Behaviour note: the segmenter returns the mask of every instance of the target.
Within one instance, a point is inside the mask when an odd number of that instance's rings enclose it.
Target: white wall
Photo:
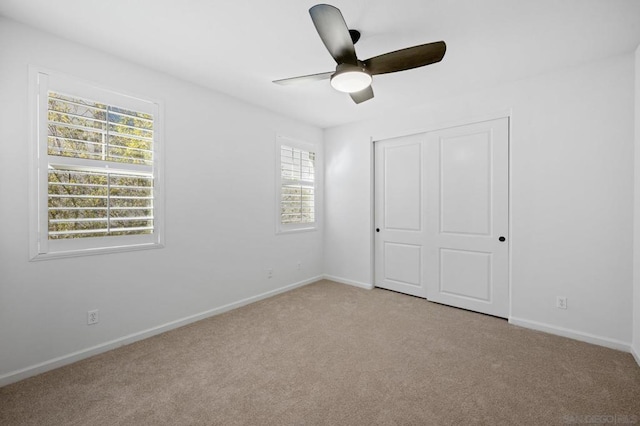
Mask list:
[[[199,87],[0,18],[0,249],[0,385],[95,352],[118,344],[120,339],[176,321],[322,276],[322,231],[287,235],[275,235],[275,132],[317,144],[321,154],[322,131]],[[165,101],[166,249],[32,262],[28,262],[28,146],[28,65],[49,68],[116,89]],[[86,316],[89,309],[100,309],[100,324],[86,326]],[[266,268],[274,268],[274,278],[266,279]],[[302,261],[301,271],[297,270],[297,261]]]
[[[512,322],[627,350],[631,341],[632,308],[633,162],[633,58],[631,54],[577,68],[567,69],[443,101],[427,102],[423,107],[395,112],[379,119],[325,130],[325,274],[363,284],[372,284],[371,224],[372,152],[370,140],[439,128],[512,112],[510,149],[511,267]],[[568,310],[560,310],[555,307],[556,295],[568,297]],[[384,100],[384,93],[376,93],[377,98]]]
[[[635,107],[634,111],[635,129],[635,147],[634,156],[635,160],[634,213],[634,254],[633,258],[634,264],[633,314],[633,330],[632,351],[638,363],[640,364],[640,45],[635,52]]]

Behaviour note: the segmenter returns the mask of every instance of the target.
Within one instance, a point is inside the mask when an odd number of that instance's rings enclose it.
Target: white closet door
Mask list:
[[[424,265],[425,253],[424,249],[425,229],[424,168],[425,134],[386,140],[375,143],[375,215],[376,219],[375,246],[375,286],[422,297],[426,297],[426,289],[424,281]]]
[[[508,119],[504,118],[411,136],[375,142],[375,286],[426,298],[436,302],[506,318],[509,311],[508,257]]]
[[[428,203],[425,248],[427,252],[427,298],[432,301],[506,318],[509,312],[508,257],[508,119],[504,118],[427,133],[426,146],[427,195]]]

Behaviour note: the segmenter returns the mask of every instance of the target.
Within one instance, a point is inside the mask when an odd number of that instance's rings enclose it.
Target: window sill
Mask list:
[[[165,244],[155,243],[143,243],[131,245],[80,249],[64,251],[59,251],[47,253],[40,253],[30,257],[30,261],[35,262],[55,259],[77,257],[81,257],[91,255],[95,255],[115,253],[163,248]]]
[[[317,231],[319,227],[315,226],[308,226],[310,227],[291,228],[287,228],[283,229],[281,228],[276,231],[276,234],[279,235],[292,234],[310,232]]]

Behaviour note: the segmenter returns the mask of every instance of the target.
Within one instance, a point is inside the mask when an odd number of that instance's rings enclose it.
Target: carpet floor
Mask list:
[[[431,303],[421,299],[379,289],[369,291],[326,281],[321,281],[1,388],[0,393],[0,425],[401,425],[532,424],[640,423],[640,369],[630,354],[509,325],[505,320]]]

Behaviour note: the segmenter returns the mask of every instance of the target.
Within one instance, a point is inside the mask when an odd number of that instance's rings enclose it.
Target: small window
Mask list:
[[[33,259],[157,247],[161,246],[162,220],[161,183],[159,165],[159,104],[91,86],[66,77],[34,71],[36,103],[35,158],[33,193],[35,210],[33,214],[31,255]]]
[[[310,230],[316,228],[316,186],[315,182],[316,176],[316,154],[310,145],[280,137],[278,137],[278,168],[279,176],[278,211],[278,231],[283,232],[301,230]]]

